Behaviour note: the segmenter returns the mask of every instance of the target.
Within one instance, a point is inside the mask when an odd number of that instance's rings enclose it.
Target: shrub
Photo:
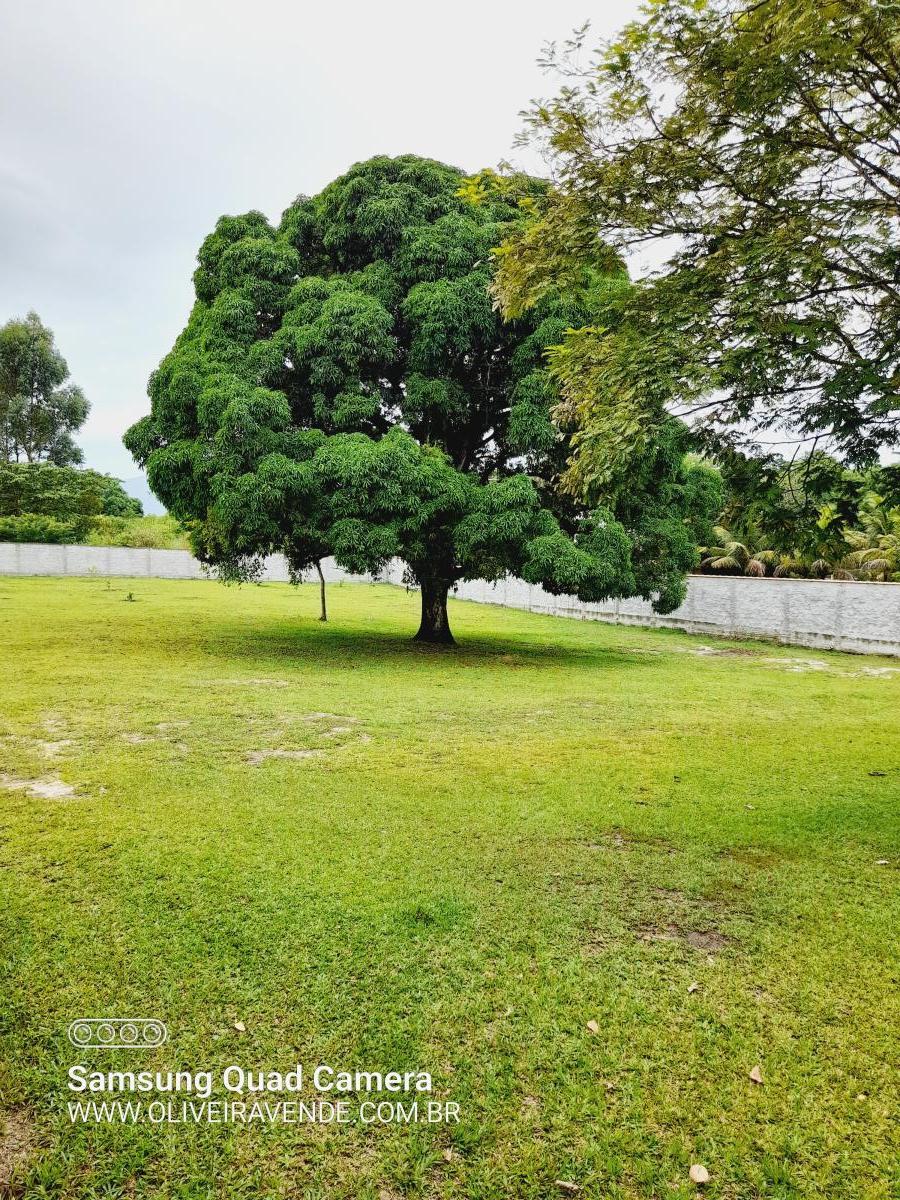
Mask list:
[[[45,514],[26,513],[14,516],[0,516],[0,541],[4,542],[65,544],[77,542],[84,536],[86,521],[79,519],[65,521]]]
[[[187,536],[180,524],[171,516],[148,516],[133,518],[113,516],[98,516],[91,519],[90,528],[85,539],[88,545],[129,547],[134,548],[178,549],[189,548]]]

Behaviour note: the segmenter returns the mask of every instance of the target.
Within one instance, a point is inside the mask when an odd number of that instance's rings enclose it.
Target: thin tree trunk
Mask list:
[[[320,582],[320,616],[319,620],[323,622],[327,622],[326,594],[325,580],[320,560],[316,560],[316,566]]]
[[[421,623],[414,640],[434,644],[451,645],[455,644],[449,625],[447,610],[447,600],[449,585],[443,582],[428,581],[421,583]]]

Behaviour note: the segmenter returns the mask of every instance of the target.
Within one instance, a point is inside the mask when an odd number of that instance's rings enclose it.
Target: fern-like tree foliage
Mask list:
[[[395,556],[404,560],[422,595],[421,641],[452,642],[446,607],[448,591],[462,578],[498,579],[509,572],[584,600],[641,594],[666,611],[680,603],[697,544],[694,523],[717,505],[713,477],[685,463],[685,429],[673,422],[647,452],[630,485],[598,507],[586,507],[555,487],[570,448],[550,417],[557,398],[546,368],[545,353],[583,313],[552,288],[521,318],[505,323],[490,298],[492,248],[502,241],[509,221],[521,217],[517,203],[501,197],[473,206],[460,193],[462,173],[435,161],[406,156],[361,162],[313,198],[298,198],[275,228],[258,212],[222,219],[200,248],[194,307],[186,327],[150,381],[151,412],[124,437],[128,448],[147,471],[152,489],[175,516],[192,524],[195,550],[226,579],[251,578],[264,554],[283,551],[295,573],[329,555],[354,572],[376,572]]]
[[[614,457],[636,453],[666,411],[701,420],[711,447],[801,438],[859,466],[876,461],[880,447],[896,445],[900,431],[900,3],[884,0],[654,0],[615,38],[592,49],[587,31],[548,53],[545,63],[564,77],[556,98],[531,108],[525,133],[546,149],[559,187],[531,207],[532,220],[515,229],[502,250],[495,288],[505,311],[516,314],[562,280],[577,288],[617,250],[639,269],[634,287],[621,289],[611,309],[569,336],[554,360],[567,407],[584,432],[573,459],[572,482],[584,486],[605,476]]]

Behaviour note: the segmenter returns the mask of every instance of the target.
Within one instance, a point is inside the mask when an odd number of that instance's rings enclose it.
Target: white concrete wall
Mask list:
[[[900,656],[900,584],[889,584],[712,576],[691,576],[685,604],[667,616],[656,615],[648,603],[637,598],[587,605],[570,596],[552,597],[541,588],[511,577],[495,584],[478,581],[460,583],[454,594],[459,598],[559,616],[647,626],[675,628],[708,636],[761,637],[801,646]],[[204,569],[187,551],[0,543],[0,575],[83,575],[207,579]],[[276,555],[267,560],[263,580],[287,581],[288,573],[284,558]],[[322,566],[327,581],[368,581],[370,577],[349,575],[328,559]],[[396,584],[403,583],[403,564],[394,561],[384,573],[383,580]],[[312,569],[303,578],[314,582],[318,577]]]
[[[66,545],[0,543],[0,575],[49,575],[154,577],[169,578],[205,578],[203,569],[188,551]]]
[[[0,542],[0,575],[105,576],[201,579],[209,578],[205,569],[188,551],[71,545],[25,544]],[[287,582],[290,576],[283,556],[275,555],[267,559],[262,578],[267,581]],[[343,571],[330,559],[323,562],[323,572],[327,581],[369,581],[370,576],[354,576]],[[306,574],[305,579],[319,579],[314,569]]]
[[[685,603],[667,616],[654,613],[649,603],[637,598],[585,604],[570,596],[551,596],[540,587],[512,578],[493,584],[477,581],[460,583],[455,594],[460,598],[560,616],[654,627],[674,628],[710,636],[765,638],[801,646],[900,656],[900,584],[892,584],[696,575],[689,577]]]

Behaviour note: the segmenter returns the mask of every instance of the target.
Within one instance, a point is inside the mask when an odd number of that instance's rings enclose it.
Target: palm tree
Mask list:
[[[847,558],[863,578],[900,581],[900,507],[887,507],[882,496],[874,492],[868,492],[860,507],[860,518],[861,530],[846,531],[845,537],[853,549]]]
[[[714,531],[718,544],[701,549],[700,572],[712,571],[727,574],[760,577],[788,572],[784,569],[790,558],[771,549],[754,549],[750,540],[741,543],[729,530],[722,526],[715,526]]]
[[[900,510],[896,510],[898,515],[897,532],[875,537],[861,531],[844,531],[844,540],[854,548],[849,553],[826,556],[821,551],[815,559],[798,551],[784,552],[768,548],[758,550],[752,540],[741,542],[726,528],[719,526],[714,529],[719,544],[701,549],[700,571],[756,577],[829,579],[846,581],[900,578],[896,573],[900,570]]]

